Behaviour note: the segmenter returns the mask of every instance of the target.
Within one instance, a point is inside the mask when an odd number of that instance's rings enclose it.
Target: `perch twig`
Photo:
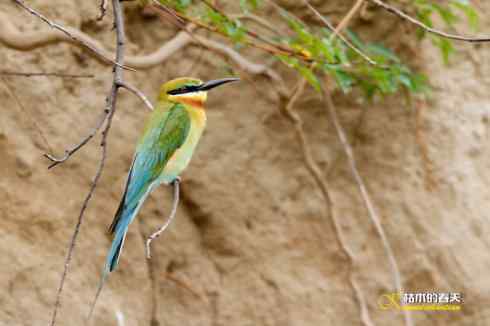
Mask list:
[[[151,259],[151,242],[156,238],[160,236],[170,224],[173,220],[176,214],[178,206],[180,195],[180,184],[181,180],[178,176],[172,183],[174,189],[173,200],[172,208],[168,218],[162,226],[155,232],[148,237],[146,241],[146,255],[147,259]]]

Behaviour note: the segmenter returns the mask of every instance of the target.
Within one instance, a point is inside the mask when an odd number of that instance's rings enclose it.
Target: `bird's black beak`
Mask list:
[[[227,83],[238,81],[241,80],[238,78],[225,78],[221,79],[213,80],[203,83],[203,84],[199,86],[199,91],[207,91],[211,89]]]

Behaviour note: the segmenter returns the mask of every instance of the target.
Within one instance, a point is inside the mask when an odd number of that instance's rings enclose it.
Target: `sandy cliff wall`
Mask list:
[[[349,268],[326,218],[322,197],[306,169],[290,124],[277,112],[274,94],[265,79],[255,78],[253,88],[249,78],[239,87],[223,88],[211,94],[208,113],[209,124],[195,157],[183,177],[182,200],[175,223],[155,243],[152,263],[144,258],[144,238],[160,224],[170,208],[171,190],[160,188],[150,197],[129,232],[119,269],[112,276],[100,299],[95,318],[97,325],[116,325],[116,315],[122,315],[128,325],[360,325],[360,312],[354,291],[349,285]],[[461,50],[448,67],[443,65],[436,50],[427,43],[398,42],[408,27],[385,15],[386,25],[366,21],[359,26],[398,46],[409,57],[417,53],[417,63],[428,73],[434,86],[433,98],[423,106],[410,108],[399,96],[363,106],[338,94],[335,98],[342,120],[354,145],[360,171],[368,186],[398,260],[408,290],[462,291],[466,299],[462,313],[413,313],[416,325],[490,325],[489,231],[490,191],[490,57],[488,46],[458,45]],[[0,289],[0,325],[46,325],[49,319],[69,239],[100,154],[98,139],[75,155],[70,161],[48,172],[42,153],[50,150],[35,127],[40,127],[51,148],[58,154],[87,133],[101,112],[111,81],[111,71],[79,49],[63,44],[23,53],[0,46],[0,68],[16,71],[60,70],[98,73],[95,79],[18,78],[5,77],[26,109],[22,110],[0,82]],[[334,132],[319,98],[311,92],[297,104],[316,158],[329,180],[335,213],[357,260],[354,274],[367,301],[374,325],[402,325],[402,314],[378,309],[377,300],[381,294],[393,291],[393,280],[385,253],[364,208]],[[148,112],[134,96],[122,90],[109,142],[109,159],[94,200],[89,207],[66,286],[58,325],[81,325],[95,291],[109,242],[106,231],[116,210],[135,143]],[[126,72],[127,78],[154,99],[159,83],[186,72],[205,79],[223,76],[227,68],[217,59],[214,68],[205,61],[187,72],[193,60],[199,56],[198,48],[187,48],[163,65],[137,73]],[[111,47],[114,42],[109,19],[99,25],[90,22],[97,13],[95,4],[86,1],[31,1],[43,13],[79,28]],[[157,20],[143,19],[134,8],[128,11],[128,53],[149,53],[176,32]],[[18,28],[27,31],[47,28],[40,22],[4,0],[0,8]],[[490,33],[490,20],[482,14],[482,29]],[[489,3],[482,3],[482,10],[490,10]]]

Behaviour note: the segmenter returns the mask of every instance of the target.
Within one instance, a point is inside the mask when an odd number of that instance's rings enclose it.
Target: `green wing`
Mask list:
[[[190,127],[190,119],[187,111],[183,105],[179,104],[170,104],[161,104],[152,114],[148,122],[143,135],[138,145],[128,177],[125,192],[122,199],[113,222],[110,228],[110,232],[114,232],[126,215],[131,216],[124,213],[135,210],[147,192],[152,183],[155,182],[162,172],[168,161],[172,156],[184,143],[189,133]],[[132,221],[124,221],[125,226]]]
[[[149,173],[155,178],[159,176],[168,161],[175,151],[183,145],[188,135],[190,128],[190,118],[187,111],[183,105],[179,104],[162,104],[152,115],[145,129],[144,134],[139,143],[136,150],[136,155],[141,158],[134,161],[142,167],[139,170],[144,170]]]

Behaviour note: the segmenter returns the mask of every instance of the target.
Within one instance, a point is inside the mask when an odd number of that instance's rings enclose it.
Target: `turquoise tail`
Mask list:
[[[121,215],[117,220],[111,231],[115,234],[107,257],[105,269],[106,272],[112,272],[116,267],[118,263],[124,243],[127,232],[129,225],[133,219],[137,209],[135,207],[131,208],[125,208]]]
[[[113,271],[117,266],[129,225],[137,213],[138,208],[138,204],[128,207],[124,204],[125,197],[124,195],[122,200],[110,229],[110,233],[114,234],[114,236],[106,261],[94,300],[91,306],[87,321],[90,321],[94,311],[96,304],[109,273]]]

